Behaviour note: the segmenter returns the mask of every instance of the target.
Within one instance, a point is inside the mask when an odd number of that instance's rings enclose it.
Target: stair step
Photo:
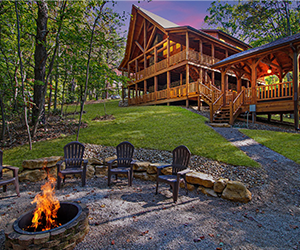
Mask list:
[[[210,126],[215,127],[231,127],[231,125],[227,123],[209,123]]]

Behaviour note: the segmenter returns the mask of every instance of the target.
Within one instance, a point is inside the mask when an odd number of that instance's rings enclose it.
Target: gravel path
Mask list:
[[[251,182],[248,187],[252,193],[253,200],[246,204],[232,202],[218,198],[209,197],[194,190],[187,195],[181,188],[177,204],[172,203],[172,194],[166,185],[160,184],[159,189],[160,193],[155,195],[155,183],[134,179],[132,187],[128,187],[125,178],[115,182],[109,189],[106,178],[93,178],[88,180],[86,187],[80,187],[80,180],[75,179],[67,180],[65,185],[56,194],[60,201],[69,200],[78,200],[87,204],[90,210],[89,220],[90,230],[84,240],[75,249],[187,249],[300,249],[300,170],[299,165],[252,141],[235,129],[221,130],[220,133],[262,164],[261,177],[263,181],[257,184]],[[36,183],[22,183],[21,188],[21,197],[17,199],[11,186],[6,193],[0,193],[0,250],[4,247],[4,228],[7,222],[33,208],[31,202],[40,189],[43,182]],[[214,162],[199,156],[193,156],[194,163],[203,162],[205,171],[210,172],[209,166],[213,165],[215,169],[222,168],[222,172],[229,171],[233,177],[239,179],[239,167]],[[143,149],[137,149],[135,157],[141,160],[168,160],[170,152],[154,151]],[[90,155],[96,155],[103,157],[112,153],[113,148],[92,145],[88,145]],[[154,154],[159,154],[159,159],[153,158]]]

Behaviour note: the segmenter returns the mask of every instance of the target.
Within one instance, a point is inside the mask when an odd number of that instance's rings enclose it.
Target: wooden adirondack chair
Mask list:
[[[3,192],[6,192],[8,184],[13,183],[15,187],[17,195],[20,196],[19,186],[18,173],[19,168],[10,166],[3,166],[3,151],[0,150],[0,186],[3,186]],[[13,177],[3,177],[3,169],[5,169],[5,168],[10,170],[13,171]]]
[[[65,184],[65,181],[66,175],[74,174],[80,174],[82,179],[82,186],[85,186],[86,182],[86,175],[87,165],[88,161],[83,159],[84,149],[85,149],[84,145],[76,141],[73,141],[64,146],[64,160],[57,163],[57,189],[60,189],[61,185],[61,178]],[[61,166],[64,161],[66,166],[64,170],[61,169]]]
[[[111,182],[111,177],[114,173],[117,181],[117,175],[120,174],[126,174],[128,178],[128,185],[130,186],[132,185],[133,175],[133,160],[134,146],[130,143],[126,141],[123,142],[116,146],[117,155],[117,159],[111,160],[108,163],[108,186],[110,186]],[[113,164],[116,162],[117,163],[117,167],[113,168]]]
[[[163,182],[168,184],[172,187],[173,195],[173,201],[176,203],[178,196],[180,184],[183,181],[185,185],[186,190],[186,194],[188,194],[188,191],[185,178],[187,173],[191,171],[188,168],[188,167],[190,160],[191,154],[189,150],[186,146],[182,145],[177,147],[173,150],[173,160],[172,164],[157,167],[157,176],[156,195],[158,192],[158,186],[159,182]],[[172,166],[172,174],[170,175],[165,175],[161,174],[161,169]]]

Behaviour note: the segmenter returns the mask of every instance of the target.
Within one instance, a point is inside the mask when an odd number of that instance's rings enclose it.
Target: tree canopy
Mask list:
[[[300,32],[300,3],[299,1],[255,0],[238,0],[234,2],[227,2],[218,0],[211,3],[211,7],[208,8],[209,14],[205,17],[205,21],[208,25],[216,27],[233,36],[243,41],[247,42],[254,47],[271,42],[279,38],[295,34]]]
[[[119,28],[124,25],[125,16],[115,12],[113,8],[115,2],[111,2],[111,8],[106,5],[109,1],[96,0],[90,1],[70,1],[66,0],[52,1],[39,0],[41,1],[17,1],[17,5],[11,1],[0,1],[0,99],[2,123],[2,139],[9,134],[8,122],[18,119],[24,124],[24,113],[20,109],[25,106],[29,109],[27,113],[31,118],[32,126],[38,125],[43,115],[44,106],[54,104],[54,108],[58,110],[58,105],[75,101],[82,101],[87,81],[87,95],[98,99],[107,89],[107,85],[126,83],[126,78],[118,74],[116,69],[125,48],[125,38],[119,32]],[[18,52],[18,32],[20,36],[20,51]],[[24,83],[24,98],[22,98],[22,83]],[[93,29],[96,17],[98,19]],[[90,42],[93,34],[93,43]],[[21,75],[21,62],[23,66]]]

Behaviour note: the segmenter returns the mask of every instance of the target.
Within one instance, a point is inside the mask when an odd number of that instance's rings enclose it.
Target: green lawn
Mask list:
[[[117,101],[106,102],[107,114],[113,114],[116,119],[109,121],[91,121],[97,116],[104,115],[104,111],[103,104],[91,104],[85,106],[86,113],[82,119],[89,124],[88,128],[81,129],[79,138],[79,142],[110,146],[115,146],[125,140],[129,140],[136,148],[146,148],[172,151],[177,146],[183,144],[187,146],[193,154],[200,155],[223,162],[236,165],[252,166],[259,167],[257,163],[248,157],[240,150],[233,146],[211,128],[205,125],[206,118],[189,111],[180,107],[170,106],[145,106],[120,108]],[[4,151],[4,163],[14,165],[20,167],[23,160],[55,155],[63,155],[63,146],[70,141],[75,140],[76,136],[72,136],[50,141],[33,143],[33,151],[28,151],[28,145]],[[76,107],[70,106],[67,111],[71,111]]]
[[[256,141],[277,152],[294,161],[300,164],[300,156],[299,152],[300,144],[300,134],[289,133],[283,132],[268,131],[260,130],[253,130],[241,129],[240,131],[248,136],[252,138]]]

